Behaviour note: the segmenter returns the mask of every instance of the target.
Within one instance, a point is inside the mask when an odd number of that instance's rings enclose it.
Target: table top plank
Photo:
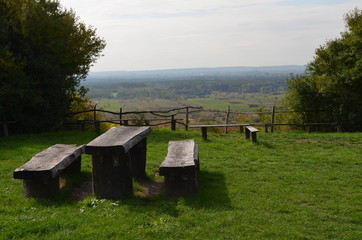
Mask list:
[[[110,129],[89,143],[85,147],[85,154],[97,154],[103,151],[122,150],[120,151],[128,152],[129,150],[143,139],[149,135],[151,131],[151,127],[137,127],[122,126],[118,127],[114,127]]]

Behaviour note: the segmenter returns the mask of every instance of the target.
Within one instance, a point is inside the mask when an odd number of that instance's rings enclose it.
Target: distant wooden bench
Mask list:
[[[92,154],[92,172],[93,190],[97,197],[109,199],[118,199],[133,193],[132,177],[139,178],[145,178],[146,176],[145,170],[146,162],[147,137],[151,131],[150,127],[137,127],[121,126],[112,128],[89,143],[85,147],[85,154]]]
[[[33,158],[23,165],[15,170],[13,174],[14,179],[23,179],[23,191],[25,197],[44,198],[50,198],[55,196],[59,190],[59,177],[61,173],[75,174],[80,172],[81,164],[81,156],[84,152],[84,146],[57,144],[35,155]]]
[[[246,139],[250,139],[250,134],[251,136],[253,144],[254,143],[258,142],[257,141],[257,132],[259,132],[259,130],[255,128],[250,126],[246,126],[245,133],[245,137]]]
[[[168,153],[165,159],[162,163],[159,168],[159,173],[161,176],[165,176],[165,189],[167,194],[172,195],[180,196],[189,195],[194,193],[198,191],[197,176],[197,172],[199,169],[198,144],[193,140],[185,140],[181,141],[170,141],[168,145]]]
[[[243,132],[243,127],[249,126],[249,124],[220,124],[216,125],[190,125],[189,128],[201,128],[202,134],[202,136],[203,140],[207,140],[207,129],[210,128],[230,127],[238,127],[240,128],[240,132]]]

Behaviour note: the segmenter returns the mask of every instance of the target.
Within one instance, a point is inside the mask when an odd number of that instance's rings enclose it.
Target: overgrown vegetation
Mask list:
[[[54,128],[60,124],[68,111],[72,102],[85,96],[86,89],[80,86],[80,81],[85,78],[92,64],[99,56],[105,46],[105,42],[97,36],[94,28],[86,26],[76,15],[73,11],[64,9],[58,1],[44,0],[0,0],[0,121],[17,121],[16,127],[18,131],[34,131]]]
[[[290,90],[287,96],[287,101],[292,108],[297,111],[304,112],[300,116],[301,122],[335,122],[344,125],[344,130],[362,131],[362,96],[361,92],[362,84],[362,11],[356,8],[345,15],[346,30],[342,32],[340,37],[330,41],[316,49],[316,55],[313,61],[308,65],[306,74],[293,76],[288,80],[288,86]]]
[[[314,133],[310,134],[299,132],[277,133],[262,133],[258,136],[259,144],[254,145],[239,133],[221,134],[209,133],[209,141],[202,141],[200,131],[170,131],[165,129],[153,130],[148,139],[147,166],[147,175],[154,181],[163,181],[156,173],[167,152],[167,144],[169,140],[195,139],[199,144],[201,171],[198,177],[200,190],[196,195],[183,198],[169,198],[162,193],[158,196],[146,197],[133,196],[119,201],[102,200],[89,196],[79,202],[73,199],[74,188],[63,188],[57,199],[51,201],[28,199],[23,198],[21,181],[12,179],[12,171],[27,161],[35,154],[56,143],[77,144],[85,144],[97,136],[94,132],[65,132],[15,135],[0,139],[0,239],[250,239],[312,239],[359,240],[362,235],[362,175],[362,133]],[[84,155],[82,165],[82,175],[71,182],[72,187],[78,187],[86,180],[90,178],[91,168],[90,156]],[[142,190],[142,183],[135,186],[138,191]]]

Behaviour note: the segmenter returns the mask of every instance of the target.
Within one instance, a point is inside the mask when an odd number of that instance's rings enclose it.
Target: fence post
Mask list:
[[[271,123],[271,133],[273,133],[274,129],[275,114],[275,108],[274,104],[272,108]]]
[[[100,135],[100,123],[97,119],[97,112],[96,108],[97,104],[95,104],[94,107],[93,112],[94,110],[94,124],[97,134]]]
[[[189,124],[188,126],[189,122],[189,107],[186,107],[186,117],[185,130],[188,131],[188,128]]]
[[[229,118],[230,110],[230,106],[227,107],[226,118],[226,124],[229,124]],[[225,127],[225,133],[228,133],[228,127]]]
[[[171,118],[171,130],[174,131],[176,130],[176,120],[174,119],[174,115],[172,115]]]
[[[121,106],[120,110],[119,119],[119,124],[121,127],[122,123],[122,110],[123,110]]]

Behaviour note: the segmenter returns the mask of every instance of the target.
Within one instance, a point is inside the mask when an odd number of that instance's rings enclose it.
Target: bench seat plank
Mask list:
[[[251,126],[248,124],[218,124],[216,125],[190,125],[189,128],[201,128],[202,136],[203,140],[207,141],[207,128],[211,128],[226,127],[224,128],[231,127],[240,127],[240,132],[243,132],[243,127]]]
[[[259,130],[251,126],[247,126],[246,128],[251,132],[259,132]]]
[[[170,141],[168,147],[168,153],[165,159],[162,163],[159,168],[160,172],[160,175],[167,173],[171,170],[175,172],[189,171],[186,169],[195,169],[195,166],[198,167],[198,148],[197,143],[193,140],[184,140],[182,141]]]
[[[37,154],[29,161],[20,167],[15,170],[13,176],[16,179],[44,179],[55,178],[59,173],[59,172],[64,170],[74,162],[80,155],[84,153],[84,146],[69,145],[61,144],[56,144],[41,152]]]
[[[121,126],[112,128],[86,145],[85,150],[85,154],[103,154],[107,152],[111,153],[120,151],[124,153],[128,152],[131,148],[137,144],[143,139],[149,135],[151,131],[151,127],[135,127]]]
[[[190,125],[189,128],[203,128],[207,127],[205,128],[216,127],[238,127],[249,126],[249,124],[219,124],[215,125]]]
[[[168,153],[165,159],[159,168],[159,174],[165,177],[165,189],[167,194],[177,196],[183,196],[192,194],[197,192],[198,188],[197,177],[197,172],[199,169],[198,146],[196,141],[192,140],[184,140],[182,141],[170,141],[168,147]]]

